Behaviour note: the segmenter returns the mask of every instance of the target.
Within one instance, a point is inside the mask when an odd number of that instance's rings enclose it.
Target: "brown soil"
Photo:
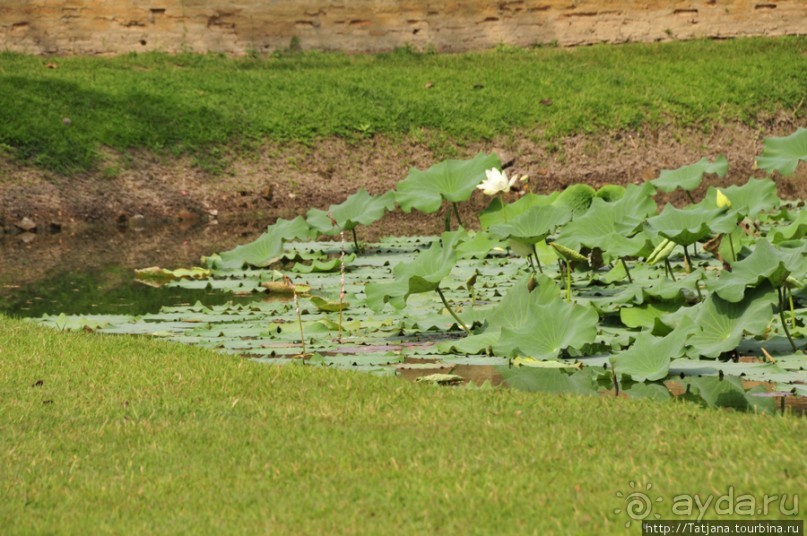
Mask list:
[[[108,154],[99,169],[120,168],[116,176],[108,177],[101,171],[65,178],[7,161],[0,161],[0,231],[16,232],[15,224],[26,217],[36,222],[40,233],[50,228],[74,229],[97,223],[133,225],[136,221],[205,221],[216,218],[222,223],[258,218],[263,226],[277,216],[290,217],[313,207],[323,208],[340,201],[362,186],[374,194],[393,188],[395,183],[405,177],[410,167],[425,168],[443,159],[422,142],[377,137],[359,142],[328,138],[308,146],[265,143],[259,151],[234,158],[224,174],[211,174],[193,166],[189,158],[167,159],[143,152],[124,155]],[[550,145],[534,132],[521,132],[501,139],[451,148],[459,159],[469,157],[480,151],[497,151],[516,173],[530,175],[529,188],[541,194],[583,181],[595,187],[608,183],[636,183],[657,177],[661,169],[672,169],[695,161],[704,156],[727,155],[731,171],[725,179],[707,178],[708,185],[724,185],[744,182],[750,176],[763,176],[752,168],[754,157],[761,152],[763,137],[788,135],[805,122],[781,117],[754,128],[732,123],[712,132],[675,128],[568,137]],[[429,233],[441,230],[441,217],[392,213],[367,239],[383,234]],[[796,175],[776,178],[780,196],[793,199],[807,199],[807,166],[801,166]],[[488,202],[479,193],[463,208],[469,219]]]

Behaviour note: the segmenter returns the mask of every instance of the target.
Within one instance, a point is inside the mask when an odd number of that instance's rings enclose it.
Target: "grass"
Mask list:
[[[515,128],[538,132],[549,141],[568,134],[610,131],[668,124],[714,128],[729,121],[752,122],[785,110],[803,117],[807,78],[807,37],[793,37],[600,46],[572,49],[545,48],[500,50],[452,55],[422,54],[403,49],[389,54],[353,56],[315,52],[264,57],[229,58],[219,55],[134,54],[111,58],[89,57],[45,58],[0,52],[0,149],[26,162],[65,174],[92,169],[99,163],[99,149],[104,146],[120,151],[143,148],[169,154],[192,154],[204,165],[216,169],[231,151],[245,151],[266,139],[307,143],[329,135],[359,139],[377,134],[422,138],[437,144],[446,138],[461,143],[512,133]]]
[[[629,482],[654,485],[649,494],[664,499],[655,508],[669,518],[673,497],[680,494],[751,494],[760,502],[764,494],[791,495],[807,489],[807,463],[800,447],[807,435],[807,421],[786,415],[774,417],[705,410],[690,404],[660,404],[633,400],[544,396],[505,390],[472,390],[416,385],[397,380],[305,367],[272,367],[193,348],[139,338],[56,332],[19,321],[0,318],[0,524],[5,534],[66,533],[316,534],[320,533],[405,534],[439,533],[464,534],[626,534],[639,528],[625,529],[625,501],[615,494],[633,492]]]

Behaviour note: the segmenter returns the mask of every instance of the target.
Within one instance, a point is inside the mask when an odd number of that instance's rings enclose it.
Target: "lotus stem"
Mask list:
[[[794,302],[793,298],[792,289],[786,288],[787,293],[789,302],[791,317],[791,327],[796,330],[796,322]]]
[[[283,277],[286,283],[290,286],[292,290],[297,319],[300,330],[301,338],[301,347],[302,351],[299,357],[305,357],[306,353],[305,341],[304,337],[303,324],[301,318],[301,312],[299,304],[298,296],[293,282],[289,276],[285,275]]]
[[[695,204],[696,202],[690,191],[685,190],[685,192],[688,198],[692,204]]]
[[[669,263],[669,259],[665,259],[665,268],[669,273],[670,276],[673,281],[677,281],[674,275],[673,269],[670,262]]]
[[[450,232],[451,228],[451,212],[452,211],[448,210],[445,212],[444,221],[444,229],[446,232]]]
[[[737,257],[734,246],[732,236],[731,238],[731,233],[728,234],[730,248],[732,256],[732,262],[736,262],[737,261]]]
[[[620,257],[620,260],[626,272],[627,278],[628,280],[632,285],[633,281],[630,272],[624,257]]]
[[[444,305],[448,311],[466,333],[470,333],[470,331],[466,324],[463,322],[450,306],[447,301],[439,286],[435,288],[442,301]]]
[[[539,259],[538,256],[537,248],[535,243],[532,244],[533,251],[533,255],[537,264],[538,268],[538,271],[542,274],[544,273],[543,272],[541,264]]]
[[[692,272],[692,263],[691,259],[689,255],[688,249],[686,245],[684,245],[685,266],[685,270],[688,274]]]
[[[354,244],[355,252],[359,253],[361,248],[360,247],[357,238],[357,234],[355,228],[351,229]]]
[[[777,291],[779,300],[779,315],[783,330],[789,342],[794,353],[798,350],[794,342],[788,329],[786,320],[784,314],[785,304],[784,293],[782,287],[777,287]]]
[[[340,269],[341,277],[340,286],[339,309],[338,341],[341,345],[343,341],[343,308],[345,293],[345,247],[344,232],[340,231]],[[355,239],[355,230],[354,232],[354,241]]]
[[[459,226],[464,228],[464,226],[461,220],[459,211],[456,202],[452,202],[453,211],[456,218]]]
[[[498,197],[502,212],[503,212],[504,223],[506,224],[507,222],[507,217],[503,195],[503,192],[499,192]]]
[[[571,271],[571,265],[570,261],[566,260],[567,286],[566,284],[567,296],[567,302],[571,303],[571,286],[572,280]]]
[[[615,368],[613,364],[611,364],[611,368],[613,381],[615,392],[615,396],[619,398],[619,385]]]
[[[528,255],[527,258],[530,265],[533,273],[537,273],[537,270],[534,263],[532,255]]]

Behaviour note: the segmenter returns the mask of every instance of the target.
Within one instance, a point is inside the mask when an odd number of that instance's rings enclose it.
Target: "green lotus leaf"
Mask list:
[[[622,391],[620,391],[630,398],[643,399],[647,399],[659,402],[665,402],[670,400],[672,395],[665,385],[658,383],[635,383]]]
[[[714,234],[729,232],[735,227],[736,221],[733,215],[720,208],[709,208],[702,206],[696,206],[686,209],[679,209],[668,203],[664,208],[661,214],[647,220],[646,225],[651,233],[659,234],[680,245],[687,246]]]
[[[723,299],[732,302],[739,302],[743,297],[747,287],[754,287],[767,280],[773,287],[781,287],[792,273],[798,276],[807,272],[807,244],[801,243],[800,247],[786,248],[779,245],[771,245],[764,237],[757,241],[754,251],[747,257],[731,265],[732,272],[725,271],[721,273],[719,279],[707,281],[707,288],[713,291]]]
[[[210,270],[199,267],[194,267],[189,269],[181,268],[173,270],[169,270],[157,267],[148,267],[150,268],[138,269],[135,270],[135,279],[150,286],[159,287],[171,281],[179,279],[207,280],[212,275]]]
[[[637,216],[625,214],[624,207],[628,204],[623,204],[621,199],[618,203],[608,203],[599,198],[595,198],[587,212],[564,227],[558,237],[558,241],[574,249],[580,249],[581,247],[596,248],[603,250],[603,259],[607,262],[619,257],[639,255],[650,247],[649,238],[643,234],[636,234],[635,230],[641,225],[645,215]]]
[[[656,337],[648,332],[642,332],[637,338],[634,344],[627,350],[610,358],[610,362],[618,375],[628,375],[635,381],[639,382],[660,380],[667,376],[672,359],[680,357],[684,350],[684,344],[691,328],[691,321],[687,321],[663,338]]]
[[[306,274],[317,273],[327,273],[341,270],[341,257],[335,257],[324,261],[316,260],[308,264],[300,263],[295,263],[291,270],[293,272]],[[356,256],[355,254],[345,255],[344,262],[346,266],[355,260]]]
[[[485,179],[485,171],[492,168],[500,168],[501,163],[497,154],[488,154],[480,153],[471,160],[447,160],[437,164],[424,171],[413,167],[406,178],[396,184],[395,200],[404,212],[409,213],[414,208],[425,213],[433,213],[439,209],[444,199],[453,202],[461,202],[469,199],[477,186]]]
[[[777,244],[785,241],[803,239],[807,234],[807,210],[799,209],[796,216],[789,225],[776,229],[772,233],[772,242]]]
[[[775,410],[775,401],[771,398],[752,396],[756,393],[764,391],[764,386],[758,386],[748,391],[745,390],[740,379],[732,376],[716,377],[710,376],[690,377],[683,382],[686,387],[686,394],[681,396],[687,399],[695,401],[711,408],[726,407],[744,411],[750,410],[771,413]]]
[[[409,295],[436,290],[441,282],[451,271],[454,267],[458,258],[456,248],[459,244],[467,238],[467,232],[462,229],[456,231],[442,233],[440,241],[434,242],[430,248],[422,253],[411,262],[400,262],[393,270],[394,281],[387,283],[370,283],[365,288],[367,306],[376,311],[380,311],[386,303],[390,303],[397,308],[402,308]]]
[[[693,164],[683,166],[673,170],[662,170],[658,178],[650,182],[659,189],[665,192],[670,192],[680,188],[684,190],[689,191],[696,189],[701,184],[704,174],[715,174],[722,178],[727,174],[728,168],[728,163],[725,156],[719,155],[711,162],[705,157]]]
[[[472,235],[469,234],[470,238],[459,244],[456,249],[458,256],[462,259],[471,258],[480,259],[484,258],[495,248],[503,248],[504,244],[483,230]]]
[[[540,275],[536,278],[536,286],[532,292],[529,291],[529,280],[525,279],[513,285],[497,305],[491,309],[485,316],[486,326],[482,332],[457,340],[438,344],[438,351],[448,353],[478,354],[491,348],[500,339],[502,328],[517,329],[527,324],[532,317],[541,312],[539,307],[543,304],[560,300],[560,291],[555,282],[546,276]]]
[[[370,195],[365,189],[361,188],[355,193],[351,195],[341,204],[333,205],[326,211],[318,209],[310,209],[307,214],[307,221],[310,226],[325,235],[334,235],[343,230],[350,231],[359,225],[370,225],[383,217],[385,212],[393,209],[395,205],[394,195],[391,191],[376,197]]]
[[[571,394],[593,396],[597,396],[598,390],[593,372],[588,369],[578,370],[571,374],[559,369],[528,367],[498,367],[503,380],[509,387],[530,392],[543,392],[561,394]]]
[[[762,155],[756,158],[757,167],[771,173],[778,171],[783,175],[793,175],[800,161],[807,161],[807,128],[799,128],[795,133],[785,137],[769,137],[764,140]]]
[[[521,243],[530,245],[542,241],[559,226],[569,221],[573,215],[569,208],[550,205],[542,207],[534,206],[522,214],[514,218],[508,223],[503,223],[490,226],[489,232],[504,239],[509,238]]]
[[[594,342],[597,332],[598,314],[592,307],[568,303],[558,297],[550,302],[531,307],[531,314],[526,323],[518,327],[502,327],[500,340],[494,345],[494,352],[500,355],[515,356],[517,355],[533,357],[537,359],[554,359],[564,350],[571,347],[580,349],[583,345]]]
[[[349,302],[344,301],[340,303],[339,301],[331,301],[319,296],[310,296],[309,298],[318,310],[325,312],[337,312],[341,310],[347,310],[350,306]]]
[[[503,203],[500,197],[494,197],[487,208],[480,214],[480,225],[482,229],[489,229],[490,225],[501,224],[511,221],[533,207],[538,206],[547,206],[551,205],[560,193],[556,191],[549,195],[540,195],[532,193],[528,193],[513,203]]]
[[[561,192],[553,202],[553,205],[570,209],[575,217],[583,214],[588,210],[595,196],[596,192],[590,185],[579,183],[570,186]]]
[[[620,308],[620,320],[626,327],[633,328],[637,328],[652,329],[656,324],[656,320],[669,313],[676,311],[684,305],[683,297],[679,295],[676,299],[663,301],[649,301],[640,306],[626,307]]]
[[[692,349],[691,354],[711,358],[718,357],[721,353],[733,350],[738,346],[745,333],[759,335],[766,330],[773,316],[773,305],[776,301],[776,294],[771,286],[766,285],[748,291],[742,300],[735,303],[724,300],[716,294],[711,294],[699,309],[696,319],[696,327],[688,342]]]
[[[731,211],[745,217],[753,219],[757,217],[759,213],[774,209],[780,205],[781,201],[777,195],[775,183],[769,179],[758,179],[750,178],[746,184],[742,186],[733,185],[719,190],[731,201]],[[717,207],[717,188],[709,187],[705,199],[709,206]]]
[[[612,184],[606,184],[600,188],[596,191],[595,196],[604,200],[608,202],[613,202],[618,200],[624,196],[626,191],[624,186]]]
[[[292,220],[278,219],[276,223],[268,227],[266,232],[252,242],[238,246],[230,250],[204,258],[210,267],[217,270],[237,270],[242,268],[246,265],[257,267],[266,267],[281,258],[284,253],[283,249],[285,241],[293,239],[312,239],[315,233],[300,215]]]

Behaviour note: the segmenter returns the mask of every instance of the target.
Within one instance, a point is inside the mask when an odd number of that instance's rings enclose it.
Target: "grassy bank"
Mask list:
[[[429,387],[396,380],[304,367],[270,367],[196,349],[135,338],[57,332],[0,318],[0,524],[6,534],[57,533],[333,533],[626,534],[625,498],[633,480],[652,498],[661,497],[654,510],[669,519],[674,496],[684,494],[751,494],[755,496],[801,493],[807,486],[807,463],[798,447],[807,435],[807,420],[790,417],[770,417],[702,410],[693,405],[534,395],[505,390],[483,391]],[[768,517],[782,517],[774,506]]]
[[[225,152],[243,149],[264,138],[304,142],[327,136],[360,138],[374,134],[421,136],[432,142],[447,138],[460,142],[490,138],[517,129],[534,130],[551,141],[556,136],[667,124],[713,128],[727,121],[751,122],[781,111],[803,114],[807,82],[807,37],[637,44],[614,47],[511,49],[452,55],[418,54],[406,51],[371,56],[313,53],[234,59],[216,55],[138,54],[112,58],[82,57],[44,58],[0,52],[0,152],[58,172],[69,173],[93,168],[104,145],[121,151],[138,148],[196,155],[201,163],[216,168]]]

